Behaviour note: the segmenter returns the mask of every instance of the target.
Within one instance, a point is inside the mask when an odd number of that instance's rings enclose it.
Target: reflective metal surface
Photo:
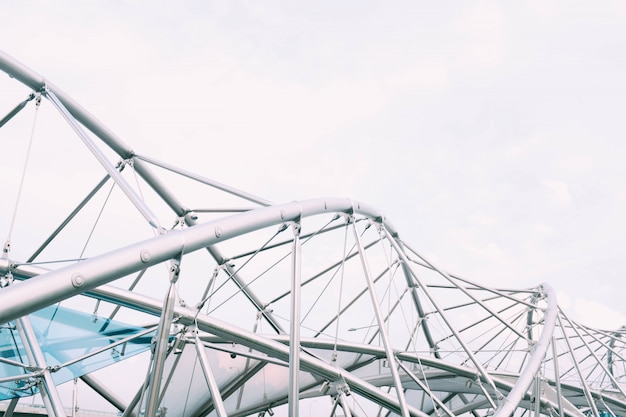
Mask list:
[[[7,162],[7,170],[16,173],[3,192],[8,208],[1,231],[7,235],[0,267],[2,278],[0,292],[0,395],[9,413],[24,400],[41,403],[48,415],[76,415],[76,404],[126,416],[307,416],[446,416],[475,415],[617,416],[626,415],[624,329],[593,329],[574,322],[559,308],[555,293],[547,283],[528,289],[489,288],[446,273],[415,251],[379,210],[354,200],[325,198],[278,204],[146,156],[133,149],[53,84],[7,55],[0,52],[0,68],[22,85],[0,98],[8,116],[1,119],[0,140],[5,155],[26,155],[27,164]],[[50,176],[28,182],[29,165],[35,164]],[[63,176],[65,163],[80,164],[80,176]],[[56,150],[60,154],[31,154],[31,150]],[[76,380],[82,394],[65,389]],[[35,114],[47,121],[38,127]],[[66,130],[47,130],[67,123]]]

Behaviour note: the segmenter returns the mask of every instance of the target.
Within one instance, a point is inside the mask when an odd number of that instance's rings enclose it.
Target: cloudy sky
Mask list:
[[[623,301],[626,271],[626,141],[626,5],[621,2],[538,1],[518,2],[463,1],[361,1],[153,1],[63,2],[26,1],[3,4],[0,19],[0,48],[51,80],[97,116],[138,151],[277,202],[327,196],[353,197],[382,209],[411,246],[445,270],[490,285],[526,288],[548,281],[557,291],[560,303],[576,320],[609,329],[626,323]]]

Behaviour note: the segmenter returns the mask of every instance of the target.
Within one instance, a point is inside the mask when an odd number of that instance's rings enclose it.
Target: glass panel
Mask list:
[[[34,331],[48,367],[53,369],[52,378],[57,385],[112,364],[145,351],[149,349],[154,332],[133,338],[129,341],[95,354],[90,354],[120,341],[142,333],[145,329],[111,320],[94,320],[92,315],[56,305],[45,308],[29,316]],[[0,357],[17,363],[0,362],[0,381],[5,378],[30,373],[18,363],[29,364],[19,333],[14,325],[0,327]],[[30,384],[26,378],[15,381],[0,382],[0,400],[23,396],[34,395],[36,388],[28,388]],[[64,364],[81,357],[86,357],[73,365],[64,366]]]

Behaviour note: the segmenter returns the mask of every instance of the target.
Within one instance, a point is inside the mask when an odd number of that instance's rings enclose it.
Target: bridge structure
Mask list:
[[[5,53],[0,53],[0,69],[8,75],[1,83],[12,85],[1,96],[0,142],[6,160],[0,233],[5,240],[0,266],[0,410],[5,416],[28,415],[19,410],[36,401],[47,416],[76,416],[101,404],[102,412],[121,416],[388,416],[421,417],[487,416],[614,417],[626,415],[626,329],[596,329],[572,320],[558,304],[554,291],[547,283],[524,289],[486,286],[446,272],[417,252],[378,208],[347,198],[322,198],[278,204],[144,154],[131,148],[115,133],[54,84]]]

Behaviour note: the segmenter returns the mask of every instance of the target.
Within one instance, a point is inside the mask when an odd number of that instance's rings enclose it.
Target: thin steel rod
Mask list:
[[[35,98],[35,94],[31,93],[27,99],[21,102],[14,108],[3,118],[0,121],[0,128],[3,126],[23,109],[27,104],[27,103]]]
[[[595,353],[591,348],[586,341],[582,336],[575,325],[570,321],[568,317],[565,313],[561,311],[561,315],[571,324],[573,329],[577,336],[583,343],[595,360],[597,364],[601,367],[604,372],[609,378],[614,386],[622,395],[622,396],[626,397],[626,393],[621,387],[619,383],[612,374],[612,373]]]
[[[216,411],[218,417],[228,417],[220,392],[219,387],[216,381],[203,345],[196,329],[195,336],[195,343],[197,355],[202,368],[203,373],[208,386],[212,401],[214,410]]]
[[[133,204],[151,226],[157,229],[161,228],[157,217],[141,199],[124,178],[120,174],[114,166],[108,160],[104,154],[94,143],[71,113],[56,96],[53,91],[49,90],[44,93],[50,100],[54,106],[82,140],[85,145]]]
[[[139,333],[120,340],[114,343],[112,343],[101,348],[92,351],[87,354],[75,358],[60,365],[59,364],[59,368],[68,367],[73,365],[83,360],[101,353],[120,345],[127,343],[135,339],[146,335],[155,331],[155,328],[150,328]]]
[[[565,342],[566,342],[569,354],[580,379],[582,385],[582,389],[584,394],[591,409],[595,417],[600,417],[599,411],[598,411],[592,396],[591,391],[587,383],[584,379],[581,369],[579,367],[577,358],[575,356],[570,343],[569,337],[565,336],[563,324],[560,315],[557,316],[560,328],[563,333]]]
[[[614,363],[614,354],[619,359],[626,362],[626,357],[625,357],[615,350],[615,341],[622,335],[619,331],[614,333],[607,344],[591,333],[587,327],[581,326],[577,326],[581,329],[589,336],[597,342],[603,347],[607,349],[607,363],[606,370],[607,370],[614,388],[620,390],[619,385],[616,379],[612,368]],[[594,351],[600,350],[599,348]]]
[[[370,270],[369,264],[365,255],[363,246],[361,241],[361,237],[356,228],[356,225],[352,224],[354,236],[361,262],[366,283],[378,325],[378,329],[381,335],[385,349],[387,358],[389,362],[389,367],[394,381],[394,385],[401,408],[402,417],[409,417],[408,407],[399,375],[398,371],[398,367],[389,336],[387,332],[384,319],[380,307],[380,303],[376,294],[376,291]]]
[[[34,253],[28,258],[27,262],[30,263],[34,261],[39,255],[56,237],[83,208],[107,182],[110,177],[108,173],[91,191],[65,219],[52,233]]]
[[[190,210],[182,204],[174,194],[149,170],[148,166],[139,159],[133,156],[132,161],[134,169],[174,212],[177,216],[181,217],[188,213]]]
[[[419,284],[422,290],[436,310],[439,311],[440,316],[446,324],[450,330],[455,336],[457,340],[485,381],[497,392],[497,389],[491,377],[474,355],[473,351],[468,347],[452,322],[442,310],[435,298],[433,297],[428,288],[422,281],[409,263],[407,256],[386,228],[383,228],[389,241],[392,245],[400,258],[406,264],[408,269],[413,277]],[[487,397],[494,407],[495,409],[497,407],[491,398]]]
[[[559,413],[559,417],[564,417],[563,406],[563,397],[559,371],[558,361],[556,344],[554,335],[553,335],[551,344],[552,346],[552,353],[554,364],[555,382],[557,397],[557,401]]]
[[[164,162],[159,161],[142,155],[135,155],[135,159],[139,159],[174,173],[184,176],[188,178],[220,190],[257,204],[264,206],[270,206],[271,202],[243,191],[204,177],[200,176],[196,174],[179,168]]]
[[[397,362],[402,369],[420,388],[424,393],[425,396],[427,393],[433,403],[433,409],[436,410],[436,405],[440,408],[450,417],[455,417],[451,410],[446,406],[444,402],[439,399],[429,388],[426,384],[419,379],[408,367],[401,362]]]
[[[422,328],[424,336],[433,354],[436,358],[441,359],[440,353],[430,330],[430,327],[426,320],[427,315],[424,310],[416,285],[416,282],[412,280],[413,273],[406,262],[402,262],[402,268],[407,284],[411,291],[414,304],[419,317],[422,321]],[[399,248],[404,249],[405,244],[399,240],[397,243]]]
[[[535,289],[523,290],[506,289],[490,288],[483,286],[472,281],[462,278],[457,275],[446,273],[449,277],[474,286],[478,289],[484,290],[500,296],[504,298],[508,298],[514,301],[519,301],[510,295],[505,292],[518,293],[533,293],[537,291]],[[420,255],[405,242],[401,240],[401,246],[407,249],[417,256],[423,259]],[[414,263],[423,267],[433,270],[427,263],[420,262],[413,260],[410,261]]]
[[[498,314],[480,300],[475,297],[467,290],[462,286],[456,284],[451,276],[444,271],[438,268],[420,254],[416,254],[426,265],[441,276],[452,284],[456,285],[457,289],[475,302],[481,307],[485,310],[493,317],[499,321],[506,327],[507,327],[513,332],[517,334],[520,338],[524,339],[526,337],[524,335],[499,316]]]
[[[0,383],[4,383],[16,381],[25,381],[29,378],[33,378],[41,376],[43,369],[39,369],[35,372],[22,374],[4,377],[0,379]],[[33,368],[38,368],[35,366],[33,366]]]
[[[50,368],[47,366],[44,355],[39,344],[36,336],[28,317],[22,317],[15,322],[23,342],[24,347],[31,362],[42,370],[38,384],[40,387],[40,393],[49,415],[57,417],[65,417],[66,415],[63,405],[51,375]]]

